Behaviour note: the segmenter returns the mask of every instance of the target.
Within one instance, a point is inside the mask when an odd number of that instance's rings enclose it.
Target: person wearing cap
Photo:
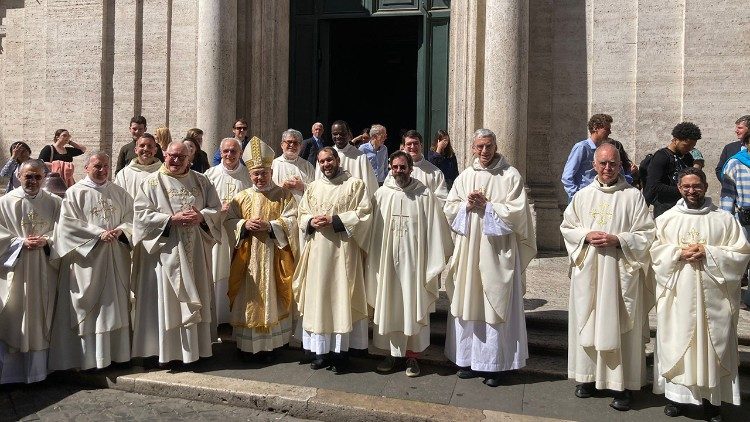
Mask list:
[[[84,166],[86,177],[69,188],[66,193],[54,235],[56,251],[62,259],[59,268],[71,270],[61,272],[50,347],[49,370],[105,368],[113,362],[128,362],[130,358],[130,319],[129,312],[133,207],[132,197],[121,187],[110,182],[110,157],[102,151],[88,156]]]
[[[221,203],[215,188],[203,174],[189,170],[187,146],[178,141],[168,144],[163,167],[143,180],[134,200],[134,215],[133,242],[143,244],[148,255],[158,256],[152,267],[148,277],[135,281],[139,285],[145,283],[156,285],[157,297],[135,297],[133,344],[133,357],[158,356],[159,362],[164,365],[174,361],[189,363],[212,355],[211,338],[211,290],[213,285],[211,267],[211,249],[221,238],[220,214]],[[156,321],[143,318],[142,314],[158,316]]]
[[[50,259],[53,252],[50,248],[53,228],[59,217],[61,199],[40,189],[46,167],[41,161],[29,160],[20,165],[18,175],[21,185],[0,197],[0,254],[6,257],[0,268],[0,363],[0,384],[11,383],[30,383],[44,380],[48,375],[47,365],[51,317],[54,307],[58,275],[58,264]]]
[[[299,253],[297,222],[297,203],[290,191],[275,184],[272,179],[274,151],[257,137],[253,137],[244,151],[243,158],[253,185],[239,193],[231,200],[224,227],[232,239],[235,250],[230,268],[228,295],[231,313],[231,323],[237,347],[244,355],[250,354],[253,358],[269,362],[273,357],[272,351],[288,343],[292,332],[293,303],[292,290],[292,278]]]
[[[226,217],[230,202],[236,195],[252,185],[247,168],[242,163],[242,147],[240,141],[235,138],[225,138],[220,142],[221,162],[217,165],[210,168],[204,173],[216,190],[222,203],[222,222]],[[218,336],[217,328],[219,324],[228,324],[230,320],[229,302],[227,296],[227,286],[232,254],[234,250],[233,243],[230,239],[231,235],[227,231],[222,230],[220,243],[215,244],[212,250],[212,266],[214,285],[213,315],[212,334],[216,340]]]
[[[339,374],[347,371],[349,349],[364,350],[368,345],[368,307],[365,292],[363,268],[363,254],[368,245],[368,232],[372,210],[369,195],[362,180],[352,176],[342,168],[337,150],[331,147],[324,147],[318,154],[318,167],[323,175],[308,186],[299,205],[298,217],[299,227],[306,232],[306,241],[294,277],[293,291],[302,322],[302,343],[309,356],[316,355],[311,363],[311,369],[329,367]]]

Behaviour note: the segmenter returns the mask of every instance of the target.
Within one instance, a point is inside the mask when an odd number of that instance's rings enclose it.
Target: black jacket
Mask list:
[[[647,202],[653,206],[654,217],[657,217],[675,205],[681,196],[677,188],[677,182],[676,178],[678,171],[684,168],[693,166],[694,161],[690,153],[682,156],[677,155],[667,148],[662,148],[654,153],[648,167],[646,184],[644,191],[644,196]]]
[[[300,157],[308,161],[315,167],[317,163],[317,156],[319,149],[316,143],[312,137],[304,140],[301,145]],[[327,142],[325,138],[322,138],[321,141],[324,146],[332,146],[332,143]]]

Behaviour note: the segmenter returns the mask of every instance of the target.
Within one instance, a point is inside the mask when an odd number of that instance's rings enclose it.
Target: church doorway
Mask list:
[[[407,16],[375,19],[345,19],[331,21],[329,27],[329,67],[320,76],[328,79],[328,90],[321,93],[321,102],[327,106],[327,114],[330,120],[341,119],[348,121],[355,136],[374,123],[380,123],[388,129],[388,151],[394,151],[399,148],[400,130],[416,129],[417,101],[417,72],[419,45],[418,37],[422,23],[421,16]]]
[[[388,149],[393,152],[399,147],[401,130],[416,129],[422,133],[427,147],[434,132],[447,126],[448,46],[450,4],[447,0],[424,3],[419,1],[351,0],[332,2],[316,2],[305,0],[291,0],[290,24],[289,125],[308,135],[313,122],[322,121],[328,133],[333,120],[342,119],[349,123],[355,136],[371,124],[380,123],[388,129]]]

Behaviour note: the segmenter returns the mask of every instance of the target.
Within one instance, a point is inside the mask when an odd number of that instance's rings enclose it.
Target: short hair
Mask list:
[[[107,161],[111,162],[110,157],[106,152],[102,151],[95,151],[87,155],[84,161],[84,167],[86,167],[90,162],[92,158],[102,158],[106,157]]]
[[[328,152],[332,154],[334,158],[340,161],[340,158],[338,153],[335,148],[328,146],[326,146],[319,150],[319,151],[316,157],[316,161],[322,152]]]
[[[54,134],[53,142],[56,141],[63,132],[68,132],[68,130],[63,128],[59,129],[57,129]]]
[[[183,141],[177,140],[173,140],[167,145],[167,149],[172,146],[175,145],[179,145],[181,149],[183,148],[187,149],[187,146],[183,144]],[[166,151],[165,152],[166,154]]]
[[[595,114],[588,120],[588,127],[589,133],[593,133],[595,130],[612,124],[613,120],[612,116],[607,114]]]
[[[351,133],[352,133],[349,125],[346,121],[342,120],[337,120],[332,123],[331,127],[338,125],[344,127],[346,132],[351,135]]]
[[[492,130],[484,128],[483,128],[476,130],[473,135],[472,142],[478,139],[483,138],[490,138],[492,142],[493,145],[497,145],[497,141],[495,133]]]
[[[44,174],[45,173],[46,165],[42,160],[36,159],[29,159],[20,164],[18,170],[19,174],[23,172],[27,168],[31,168],[36,171],[38,171]]]
[[[283,140],[284,138],[291,137],[299,141],[303,141],[303,136],[301,132],[295,129],[289,128],[282,133],[281,139]]]
[[[240,117],[240,118],[235,119],[233,126],[233,128],[235,127],[238,122],[246,126],[249,126],[247,120],[244,118]]]
[[[707,181],[707,177],[705,173],[700,169],[696,167],[686,167],[678,172],[677,179],[678,184],[680,184],[683,177],[690,175],[697,175],[703,184],[708,185]]]
[[[386,132],[386,128],[382,125],[378,124],[372,124],[369,130],[369,136],[373,136],[378,135],[384,132]]]
[[[742,116],[736,120],[735,125],[743,124],[747,127],[750,128],[750,115],[746,115]]]
[[[616,140],[609,138],[604,140],[602,145],[606,143],[606,144],[610,144],[614,146],[617,150],[623,167],[628,169],[631,167],[632,163],[622,143]]]
[[[130,123],[131,126],[133,123],[140,124],[147,126],[147,122],[146,117],[138,115],[140,116],[135,116],[131,118]]]
[[[241,148],[241,142],[235,138],[223,138],[220,143],[219,147],[221,150],[221,145],[225,143],[223,142],[232,142],[236,143],[237,146],[241,153],[242,146]]]
[[[701,139],[701,132],[698,126],[693,123],[689,122],[683,122],[676,125],[673,129],[671,133],[672,137],[676,139],[682,139],[697,140]]]
[[[146,138],[151,140],[155,143],[157,143],[156,138],[151,134],[147,132],[143,133],[138,139],[139,140],[142,138]]]
[[[202,130],[198,128],[192,128],[187,131],[186,137],[190,136],[191,137],[196,137],[201,136],[204,134],[203,130]]]
[[[604,142],[596,148],[594,155],[594,160],[596,160],[596,158],[599,154],[599,150],[610,149],[614,151],[615,151],[617,155],[617,159],[621,162],[622,162],[622,158],[620,154],[620,152],[616,145],[610,142]]]
[[[25,149],[30,153],[31,153],[31,149],[28,144],[22,141],[14,141],[10,146],[9,151],[11,155],[13,153],[13,149],[19,146],[23,147]]]
[[[418,139],[421,144],[423,144],[423,138],[421,134],[416,130],[412,129],[405,132],[402,137],[401,145],[405,145],[405,140],[407,137],[410,138]]]
[[[397,150],[389,156],[389,164],[393,164],[391,163],[397,158],[405,158],[409,169],[413,169],[413,160],[410,154],[400,150]]]

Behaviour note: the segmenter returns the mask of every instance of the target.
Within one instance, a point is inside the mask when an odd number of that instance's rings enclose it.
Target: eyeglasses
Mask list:
[[[175,155],[167,153],[166,156],[172,159],[179,161],[186,159],[187,155]]]
[[[243,131],[245,131],[249,128],[246,126],[236,127],[235,125],[234,130]]]
[[[600,161],[596,163],[602,167],[604,167],[617,168],[620,164],[616,162],[610,161]]]
[[[36,181],[43,179],[44,176],[40,175],[36,174],[38,175],[25,175],[24,178],[26,180],[38,180]]]
[[[284,141],[282,142],[288,145],[300,145],[300,142],[295,140],[296,141]]]

